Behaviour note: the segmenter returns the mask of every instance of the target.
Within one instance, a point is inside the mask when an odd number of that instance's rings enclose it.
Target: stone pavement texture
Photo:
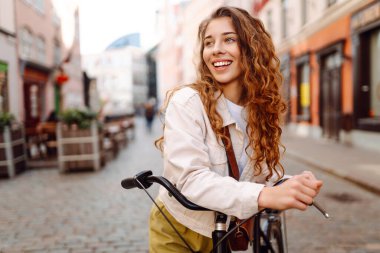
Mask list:
[[[33,252],[43,253],[47,252],[62,253],[90,253],[111,252],[138,253],[147,252],[148,232],[147,224],[151,203],[149,199],[143,191],[135,189],[127,191],[122,188],[120,183],[123,178],[131,176],[142,170],[151,169],[155,173],[161,174],[162,169],[161,154],[153,147],[153,141],[160,134],[158,123],[152,134],[146,132],[143,119],[137,119],[137,129],[136,138],[119,155],[116,159],[110,162],[101,170],[97,172],[90,171],[60,174],[57,169],[50,169],[30,170],[18,175],[13,180],[5,179],[0,181],[0,253]],[[156,196],[157,188],[152,187],[152,193]]]
[[[284,128],[283,140],[282,141],[286,148],[285,156],[293,158],[324,171],[354,183],[380,196],[380,153],[375,151],[369,150],[362,148],[353,147],[331,141],[320,139],[315,139],[308,137],[300,137],[296,135],[288,129]]]

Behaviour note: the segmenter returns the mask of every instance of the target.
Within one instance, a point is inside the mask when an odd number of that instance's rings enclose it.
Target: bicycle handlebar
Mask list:
[[[197,205],[190,201],[183,195],[178,190],[170,181],[163,177],[159,176],[153,176],[152,171],[148,170],[140,172],[133,177],[127,178],[121,181],[121,186],[126,189],[131,189],[135,188],[144,189],[148,189],[153,183],[157,183],[161,185],[166,188],[171,195],[186,208],[191,210],[202,211],[209,211],[211,210]],[[283,179],[278,182],[274,185],[278,185],[287,180]],[[266,209],[264,210],[267,212],[275,211],[276,210]]]
[[[172,196],[187,209],[199,211],[210,211],[212,210],[197,205],[190,201],[186,199],[186,197],[180,193],[180,192],[170,181],[163,177],[159,176],[154,176],[151,170],[147,170],[141,172],[130,178],[127,178],[121,181],[121,186],[126,189],[130,189],[134,188],[145,189],[149,188],[153,183],[157,183],[165,187]],[[314,201],[310,205],[315,206],[326,218],[330,217],[328,213]],[[283,178],[273,185],[276,186],[286,181],[289,178]],[[263,211],[270,212],[279,212],[276,210],[274,210],[267,208]]]
[[[190,201],[185,198],[180,192],[170,181],[163,177],[159,176],[153,176],[152,171],[145,170],[141,172],[130,178],[127,178],[121,181],[121,186],[126,189],[130,189],[134,188],[145,189],[149,188],[153,183],[157,183],[161,185],[166,188],[171,195],[186,208],[191,210],[202,211],[210,211],[212,210],[197,205]]]

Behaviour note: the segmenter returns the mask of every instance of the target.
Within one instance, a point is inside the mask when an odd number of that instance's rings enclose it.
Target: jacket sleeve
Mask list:
[[[208,147],[205,142],[205,137],[207,129],[205,121],[205,113],[199,96],[196,95],[185,101],[182,101],[174,96],[168,106],[165,115],[164,146],[164,176],[168,178],[171,182],[176,184],[177,188],[191,201],[199,205],[213,210],[222,212],[228,215],[233,215],[241,219],[251,217],[258,209],[257,199],[264,185],[250,182],[239,182],[228,176],[223,177],[211,170],[211,166]]]

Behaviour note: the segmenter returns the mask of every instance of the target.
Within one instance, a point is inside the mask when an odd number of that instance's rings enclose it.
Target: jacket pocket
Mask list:
[[[213,146],[209,146],[209,158],[210,156],[211,169],[219,174],[224,176],[227,170],[227,159],[226,155],[225,150],[224,148],[218,145],[211,145]]]

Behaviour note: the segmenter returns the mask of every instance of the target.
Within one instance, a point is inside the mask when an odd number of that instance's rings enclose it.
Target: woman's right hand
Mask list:
[[[271,187],[264,187],[259,196],[258,200],[259,208],[269,208],[279,210],[284,210],[293,208],[301,210],[306,210],[307,206],[313,203],[313,199],[318,195],[319,191],[323,184],[323,182],[316,179],[312,173],[308,171],[304,171],[303,173],[294,176],[290,178],[283,183],[277,186]]]

